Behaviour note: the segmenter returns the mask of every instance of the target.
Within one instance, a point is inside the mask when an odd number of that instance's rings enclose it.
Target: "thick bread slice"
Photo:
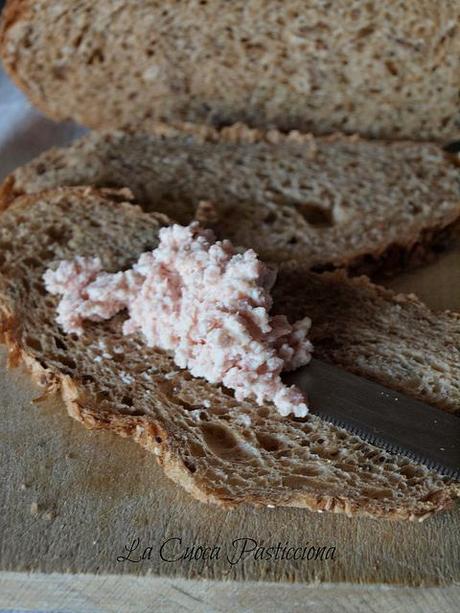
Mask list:
[[[196,214],[200,200],[211,201],[217,212],[217,220],[211,217],[211,224],[218,233],[241,245],[254,248],[264,260],[278,262],[292,258],[318,270],[345,266],[357,272],[373,272],[377,268],[393,272],[406,265],[420,263],[446,242],[460,216],[460,170],[433,144],[387,143],[340,136],[320,138],[294,133],[286,137],[275,131],[264,133],[239,125],[222,131],[189,129],[189,133],[168,128],[161,129],[156,135],[114,133],[90,134],[68,148],[50,150],[22,168],[17,169],[5,182],[2,189],[5,202],[17,195],[67,185],[128,186],[145,209],[160,211],[183,223],[188,223]]]
[[[143,250],[156,246],[158,228],[168,221],[163,215],[143,213],[139,208],[121,201],[123,194],[86,188],[67,188],[19,198],[0,215],[0,304],[2,335],[9,348],[11,364],[25,362],[47,393],[61,390],[69,414],[90,428],[108,429],[132,438],[155,454],[166,473],[199,500],[232,506],[240,503],[283,505],[392,518],[420,519],[449,506],[460,491],[460,485],[404,458],[388,454],[312,416],[302,419],[282,418],[270,403],[260,407],[251,402],[237,403],[228,390],[191,377],[187,371],[179,371],[166,353],[147,348],[140,337],[121,335],[122,315],[101,324],[89,323],[82,338],[64,334],[55,322],[56,298],[45,292],[41,275],[54,261],[79,255],[99,255],[108,270],[117,270],[131,264]],[[372,287],[343,278],[341,282],[348,287],[348,295],[369,296],[368,313],[379,310],[383,301]],[[308,306],[311,310],[315,291],[322,301],[329,285],[336,289],[335,277],[307,275],[301,279],[300,297],[311,279],[312,294]],[[446,333],[458,333],[458,320],[445,316]],[[420,377],[430,365],[431,355],[427,353],[414,377]],[[327,314],[316,311],[318,331]],[[402,313],[407,309],[403,301],[396,299]],[[413,322],[415,326],[418,312],[414,302]],[[316,334],[317,347],[321,347],[321,337]],[[289,287],[292,280],[287,274],[286,282]]]
[[[451,312],[432,313],[414,294],[397,294],[380,286],[371,284],[366,277],[359,277],[350,282],[343,273],[325,273],[316,276],[294,264],[283,264],[279,272],[279,280],[274,289],[275,311],[287,313],[292,320],[307,313],[313,321],[310,337],[314,345],[316,356],[430,404],[460,415],[460,314]]]
[[[378,0],[337,0],[333,3],[322,0],[243,0],[127,1],[61,0],[58,4],[44,0],[10,0],[6,6],[0,50],[7,70],[40,109],[56,119],[72,118],[93,128],[148,127],[156,120],[207,123],[220,126],[242,121],[254,126],[325,133],[336,130],[389,138],[434,139],[456,138],[460,133],[459,91],[460,83],[460,5],[458,0],[422,0],[387,4]]]

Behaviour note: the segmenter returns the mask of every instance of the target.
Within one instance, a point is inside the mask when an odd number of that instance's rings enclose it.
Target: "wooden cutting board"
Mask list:
[[[164,476],[153,458],[134,443],[111,434],[88,431],[67,416],[59,399],[31,404],[38,391],[22,370],[5,371],[2,351],[0,375],[1,422],[1,518],[0,607],[28,606],[48,610],[110,610],[129,610],[130,597],[138,605],[131,610],[151,610],[144,602],[161,602],[164,610],[222,610],[222,591],[231,585],[236,610],[253,610],[250,603],[265,597],[264,610],[301,610],[305,601],[299,590],[312,585],[329,586],[328,590],[309,592],[310,603],[327,604],[328,610],[352,611],[357,603],[378,607],[383,592],[366,592],[356,584],[385,584],[389,586],[431,586],[451,584],[446,590],[414,593],[409,589],[383,593],[387,604],[392,593],[394,609],[408,593],[415,610],[453,610],[460,593],[452,585],[460,582],[460,507],[420,523],[404,523],[348,518],[342,515],[314,514],[301,509],[240,508],[230,511],[196,502]],[[460,310],[460,247],[430,266],[403,275],[387,284],[401,291],[415,291],[434,309]],[[288,542],[290,546],[327,547],[322,559],[269,561],[250,556],[233,564],[244,542],[234,545],[235,539],[247,539],[246,545],[274,546]],[[218,547],[213,559],[180,559],[193,545],[199,558],[199,546]],[[138,559],[144,552],[144,559],[137,563],[122,558]],[[223,584],[214,581],[223,579],[239,582]],[[187,581],[204,577],[208,582]],[[129,554],[128,550],[139,541],[138,547]],[[302,582],[291,588],[287,582]]]

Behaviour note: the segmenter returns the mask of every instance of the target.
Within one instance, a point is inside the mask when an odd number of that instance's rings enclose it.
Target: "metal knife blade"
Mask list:
[[[313,358],[308,365],[297,370],[283,375],[284,383],[297,385],[307,396],[310,412],[335,425],[343,428],[370,443],[387,451],[404,455],[454,479],[460,479],[460,417],[453,415],[341,369]]]

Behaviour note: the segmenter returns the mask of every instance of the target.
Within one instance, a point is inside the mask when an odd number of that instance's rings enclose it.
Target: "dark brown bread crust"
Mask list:
[[[442,253],[449,249],[458,239],[460,228],[459,219],[453,222],[423,230],[420,234],[407,237],[406,245],[394,243],[388,246],[383,252],[359,256],[348,262],[344,261],[341,267],[334,266],[316,267],[311,268],[315,272],[321,272],[332,271],[338,268],[345,268],[351,276],[367,275],[378,283],[386,278],[391,277],[403,271],[416,268],[434,261]]]
[[[8,0],[3,9],[0,25],[0,48],[4,43],[5,37],[10,26],[12,26],[16,21],[27,17],[28,0]]]
[[[17,22],[21,20],[27,21],[32,15],[31,8],[33,6],[29,0],[7,0],[0,17],[0,52],[4,47],[6,38],[8,34],[8,30]],[[24,91],[28,89],[26,84],[20,79],[15,68],[15,62],[4,62],[3,66],[9,76],[18,87]],[[39,109],[40,107],[40,100],[33,101]]]

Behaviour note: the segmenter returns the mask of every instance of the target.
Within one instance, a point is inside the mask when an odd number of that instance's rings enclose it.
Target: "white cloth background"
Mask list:
[[[16,167],[25,163],[43,151],[55,145],[62,146],[84,133],[85,129],[71,122],[56,123],[47,119],[30,105],[25,97],[11,82],[2,69],[0,64],[0,181]]]

